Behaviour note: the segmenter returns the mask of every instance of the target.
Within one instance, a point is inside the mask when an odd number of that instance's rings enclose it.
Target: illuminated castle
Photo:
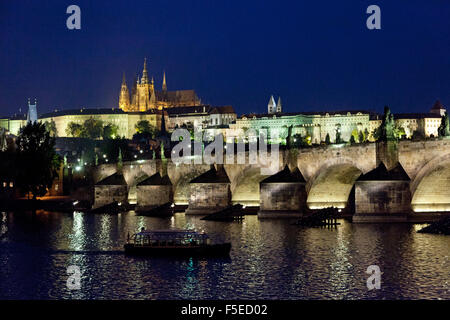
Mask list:
[[[131,92],[131,100],[124,74],[119,97],[119,108],[126,112],[144,112],[149,110],[178,107],[189,106],[196,106],[201,104],[201,100],[197,96],[194,90],[184,90],[168,91],[167,88],[165,72],[163,76],[162,91],[156,91],[153,78],[150,80],[148,75],[146,59],[145,58],[141,80],[138,75],[134,83]]]

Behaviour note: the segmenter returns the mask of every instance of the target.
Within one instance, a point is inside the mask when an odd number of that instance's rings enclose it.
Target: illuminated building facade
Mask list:
[[[332,112],[308,112],[282,113],[280,98],[276,104],[272,95],[269,100],[267,114],[244,114],[222,132],[228,141],[238,138],[250,129],[255,129],[257,135],[260,129],[265,129],[271,142],[278,142],[271,138],[277,136],[280,143],[285,142],[289,132],[289,128],[292,127],[291,135],[299,135],[304,138],[308,137],[311,144],[318,144],[326,141],[327,134],[330,138],[330,142],[335,143],[339,135],[342,142],[348,142],[354,136],[355,142],[359,142],[360,133],[367,141],[374,141],[373,131],[381,125],[383,116],[363,110],[357,111],[353,110]],[[424,137],[437,137],[441,119],[447,110],[438,100],[428,113],[402,114],[394,114],[395,123],[398,128],[403,128],[406,138],[411,138],[415,131]]]

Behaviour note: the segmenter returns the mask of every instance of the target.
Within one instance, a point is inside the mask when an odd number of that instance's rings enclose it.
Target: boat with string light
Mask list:
[[[148,230],[142,229],[141,231],[132,235],[128,235],[127,243],[123,246],[126,254],[135,255],[160,256],[164,255],[169,256],[228,256],[231,249],[231,243],[211,243],[209,236],[203,232],[198,232],[194,230],[180,230],[176,229],[164,230]]]

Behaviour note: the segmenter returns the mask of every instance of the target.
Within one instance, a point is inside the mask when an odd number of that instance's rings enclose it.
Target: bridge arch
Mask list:
[[[429,161],[420,169],[411,183],[410,188],[412,197],[411,206],[412,210],[416,212],[429,212],[450,211],[450,152]]]
[[[180,205],[187,205],[189,200],[190,194],[190,181],[199,176],[210,169],[210,165],[202,165],[186,164],[176,165],[171,163],[168,168],[168,175],[172,183],[173,187],[174,200],[175,204]]]
[[[323,164],[307,182],[306,189],[308,194],[307,203],[308,207],[312,209],[318,209],[332,206],[340,208],[346,208],[350,194],[357,178],[363,173],[363,169],[358,166],[355,162],[350,159],[342,158],[328,160],[324,165]]]
[[[259,183],[268,176],[266,175],[261,175],[261,168],[258,166],[248,166],[232,180],[231,186],[232,198],[232,203],[239,203],[243,205],[255,206],[259,206],[260,200],[260,192]]]

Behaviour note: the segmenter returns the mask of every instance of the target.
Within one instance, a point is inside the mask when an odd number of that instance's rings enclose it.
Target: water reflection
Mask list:
[[[27,213],[0,213],[0,269],[0,298],[87,299],[99,298],[158,299],[324,299],[397,299],[426,298],[439,299],[450,298],[448,283],[450,268],[448,261],[450,237],[416,233],[416,227],[404,224],[388,225],[355,225],[342,221],[338,229],[301,228],[284,221],[258,220],[256,216],[247,216],[242,223],[231,223],[204,221],[196,216],[185,216],[182,212],[169,219],[161,219],[137,216],[133,211],[117,215],[99,215],[76,212],[72,214],[40,212],[33,216]],[[128,234],[138,231],[143,227],[152,229],[189,228],[206,231],[214,241],[232,241],[231,259],[184,259],[127,257],[119,252]],[[383,273],[381,290],[366,290],[367,266],[379,265]],[[66,288],[67,267],[71,265],[79,266],[82,274],[82,290],[71,291]]]

